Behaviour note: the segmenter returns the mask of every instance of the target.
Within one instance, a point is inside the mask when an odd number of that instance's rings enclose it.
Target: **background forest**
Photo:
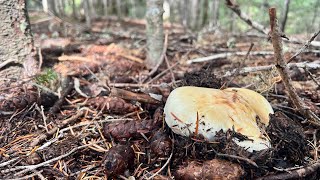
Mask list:
[[[126,180],[159,179],[164,180],[181,179],[297,179],[320,180],[320,174],[320,23],[320,0],[124,0],[0,0],[0,179],[102,179],[122,179]]]
[[[126,17],[143,19],[146,11],[146,0],[58,0],[54,1],[48,0],[27,0],[29,11],[44,11],[62,18],[69,18],[80,21],[85,20],[90,22],[90,19],[106,16],[114,15],[120,18]],[[168,22],[177,23],[181,24],[195,31],[207,27],[219,26],[219,28],[232,32],[243,32],[247,31],[249,27],[242,21],[236,21],[237,15],[231,11],[225,6],[225,2],[220,0],[166,0],[164,4],[165,13],[164,20]],[[311,33],[320,27],[319,7],[320,5],[320,0],[296,0],[292,1],[288,0],[254,0],[250,1],[242,0],[238,0],[236,4],[240,4],[242,11],[247,13],[250,17],[254,17],[254,19],[264,26],[268,26],[268,16],[263,12],[267,12],[269,7],[276,7],[281,13],[280,18],[281,22],[286,24],[285,32],[290,34],[305,33]],[[287,10],[287,19],[286,17]]]

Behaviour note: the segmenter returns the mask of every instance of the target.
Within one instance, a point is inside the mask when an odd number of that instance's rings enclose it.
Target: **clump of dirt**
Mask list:
[[[203,87],[219,89],[222,85],[222,80],[216,77],[212,71],[213,70],[209,67],[210,68],[205,68],[203,67],[200,71],[188,72],[185,74],[183,79],[182,80],[182,85],[180,86],[192,86]]]
[[[266,130],[270,138],[273,145],[272,156],[271,164],[274,164],[271,166],[281,167],[283,168],[292,167],[297,164],[304,165],[304,157],[310,156],[309,152],[307,140],[304,134],[304,131],[302,126],[279,111],[272,115],[271,114],[270,124]]]

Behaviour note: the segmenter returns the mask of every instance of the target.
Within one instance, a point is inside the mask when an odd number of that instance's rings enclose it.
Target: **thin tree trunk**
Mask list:
[[[209,6],[208,10],[211,12],[208,12],[209,20],[209,27],[213,27],[217,25],[219,16],[219,8],[220,0],[213,0],[209,2]]]
[[[77,18],[77,12],[75,11],[77,11],[76,7],[75,0],[72,0],[72,14],[73,18]]]
[[[44,0],[47,1],[48,8],[48,12],[45,12],[56,16],[58,15],[58,14],[56,10],[56,8],[55,1],[51,0]]]
[[[189,5],[188,7],[189,2],[188,4],[189,1],[178,1],[180,2],[179,6],[179,10],[180,14],[179,12],[181,19],[181,24],[186,28],[188,25],[188,15],[187,15],[189,8],[188,9]]]
[[[188,14],[189,14],[189,27],[194,30],[196,28],[198,17],[199,4],[198,0],[191,0],[191,5],[189,6],[191,6],[190,10]]]
[[[89,10],[91,18],[92,21],[92,19],[97,17],[96,9],[95,8],[95,4],[96,4],[94,0],[90,0],[89,3]]]
[[[307,28],[310,29],[313,31],[317,29],[320,29],[319,11],[320,0],[317,0],[316,4],[315,2],[314,11],[314,15],[311,22],[312,22],[311,24],[311,28]],[[320,41],[320,36],[317,36],[316,39],[318,41]]]
[[[104,15],[108,15],[108,0],[103,0],[103,13]]]
[[[27,13],[26,4],[25,0],[4,0],[0,2],[0,63],[0,67],[1,75],[5,77],[12,78],[19,78],[24,77],[31,76],[37,73],[38,68],[38,64],[35,58],[33,39],[31,32],[29,19]]]
[[[281,27],[281,31],[284,32],[286,23],[289,10],[290,0],[285,0],[284,9],[282,18],[281,22],[281,26],[279,27]]]
[[[203,26],[205,18],[206,18],[207,8],[206,9],[207,5],[207,1],[201,0],[199,3],[197,17],[198,15],[196,23],[196,29],[200,29]]]
[[[91,17],[92,19],[89,7],[89,0],[85,0],[83,1],[84,15],[85,13],[86,26],[89,27],[91,26]]]
[[[170,22],[181,22],[182,17],[180,13],[180,10],[179,1],[173,0],[169,0],[170,10]]]
[[[136,3],[135,5],[136,1],[134,0],[130,0],[131,9],[132,17],[136,18],[137,17],[136,8]]]
[[[121,0],[116,0],[116,9],[118,18],[120,18],[121,20],[122,16],[122,4]]]
[[[147,59],[146,63],[147,67],[151,69],[152,68],[156,66],[161,56],[161,54],[163,50],[163,41],[164,37],[163,32],[163,17],[162,19],[163,11],[163,0],[147,0],[147,8],[146,17],[147,23],[146,27],[147,43]]]

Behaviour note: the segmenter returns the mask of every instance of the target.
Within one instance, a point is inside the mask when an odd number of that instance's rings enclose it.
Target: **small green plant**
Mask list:
[[[52,82],[57,80],[58,76],[56,72],[51,69],[46,69],[43,71],[44,72],[40,74],[35,77],[36,83],[40,85],[46,86],[48,87]]]

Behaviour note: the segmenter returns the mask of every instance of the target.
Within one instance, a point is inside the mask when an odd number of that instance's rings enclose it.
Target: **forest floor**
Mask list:
[[[172,179],[193,179],[198,178],[209,179],[222,177],[252,179],[263,177],[271,179],[300,178],[319,179],[320,175],[319,170],[320,134],[318,125],[309,123],[295,108],[274,66],[273,49],[268,37],[250,32],[245,34],[227,33],[215,28],[194,33],[186,31],[182,26],[166,23],[167,44],[161,64],[149,71],[145,66],[146,52],[145,21],[110,18],[95,20],[89,29],[53,18],[42,21],[33,21],[32,27],[40,61],[42,73],[31,79],[14,80],[5,78],[0,87],[0,179],[28,178],[71,179]],[[257,91],[268,99],[276,113],[272,115],[268,131],[274,147],[267,151],[250,153],[243,149],[230,145],[231,132],[220,133],[218,143],[211,143],[199,138],[186,138],[172,133],[163,120],[163,107],[170,92],[178,86],[194,86],[214,88],[243,87]],[[289,64],[289,74],[293,81],[293,86],[306,105],[320,117],[320,47],[310,47]],[[304,45],[286,42],[284,48],[287,60]],[[302,41],[307,41],[309,37],[295,35]]]

